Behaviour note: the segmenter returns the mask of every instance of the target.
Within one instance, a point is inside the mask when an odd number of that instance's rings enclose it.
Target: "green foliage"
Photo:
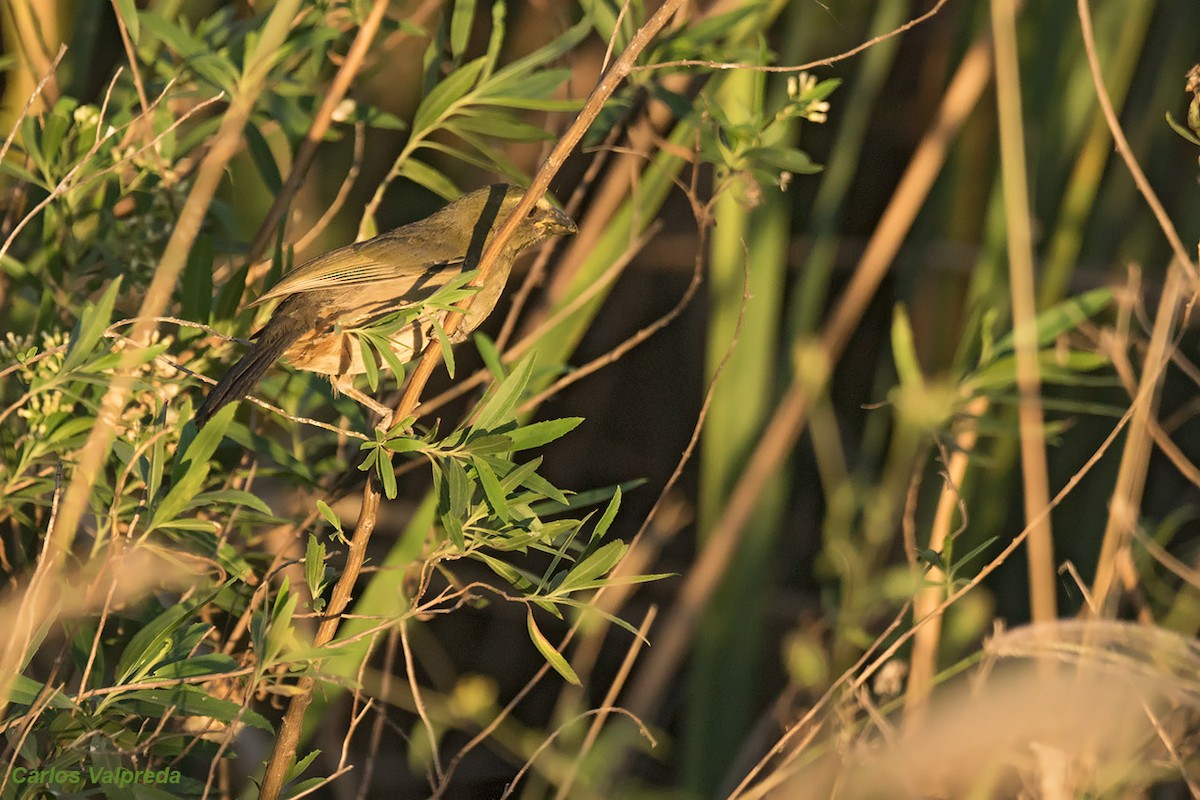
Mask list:
[[[533,357],[505,369],[493,346],[489,359],[497,379],[469,424],[414,433],[410,419],[364,443],[359,472],[339,433],[286,425],[284,436],[263,433],[232,403],[198,432],[189,422],[195,398],[191,374],[214,372],[212,331],[162,322],[146,345],[124,339],[183,210],[227,103],[240,101],[250,69],[267,75],[243,133],[245,164],[230,168],[231,192],[205,212],[171,309],[179,318],[244,337],[255,329],[244,308],[259,275],[242,257],[247,235],[234,208],[248,178],[278,193],[289,165],[279,154],[300,146],[334,74],[327,52],[344,50],[357,32],[342,2],[306,3],[277,53],[256,53],[272,14],[243,14],[227,4],[202,17],[181,15],[170,2],[145,8],[120,0],[114,4],[138,54],[138,82],[128,69],[114,75],[100,99],[60,95],[47,110],[22,116],[10,153],[0,164],[16,203],[0,256],[5,333],[0,348],[0,523],[15,534],[0,547],[0,562],[13,580],[32,572],[45,548],[45,532],[94,427],[110,426],[116,438],[98,470],[69,570],[92,570],[144,550],[188,576],[184,585],[154,583],[114,609],[90,598],[76,616],[47,618],[24,653],[25,673],[14,675],[2,724],[10,733],[27,720],[16,761],[22,765],[82,771],[131,767],[180,769],[183,781],[170,786],[172,796],[202,796],[211,765],[233,755],[230,743],[246,725],[273,732],[259,705],[263,695],[290,696],[296,676],[334,665],[347,653],[369,657],[368,639],[312,648],[301,613],[327,611],[348,537],[326,491],[308,501],[315,525],[332,527],[330,537],[264,502],[261,481],[327,491],[333,476],[375,474],[389,500],[401,494],[395,468],[418,457],[428,462],[434,497],[427,516],[420,511],[397,548],[395,572],[378,574],[362,594],[367,609],[384,593],[387,625],[415,619],[430,587],[390,583],[418,560],[436,574],[450,575],[461,558],[496,575],[499,596],[527,606],[531,644],[567,680],[579,680],[533,618],[584,607],[626,551],[608,532],[621,501],[619,487],[572,494],[539,474],[543,459],[533,451],[570,433],[582,419],[518,422],[517,407],[531,392]],[[560,90],[570,71],[558,65],[592,30],[586,18],[529,55],[504,63],[506,6],[492,4],[489,41],[482,56],[469,52],[477,4],[459,0],[427,51],[428,89],[407,119],[358,100],[344,102],[326,139],[337,140],[354,124],[407,133],[406,144],[376,196],[401,176],[450,198],[459,190],[444,170],[447,162],[527,180],[504,153],[503,144],[551,138],[533,119],[544,111],[574,111],[580,104]],[[380,386],[383,365],[402,383],[406,372],[386,340],[429,311],[447,311],[474,292],[471,272],[458,276],[424,302],[355,329],[372,391]],[[328,404],[310,375],[289,380],[281,369],[260,390],[294,412]],[[116,420],[98,417],[117,373],[131,376],[130,401]],[[301,553],[277,554],[263,545],[262,532],[286,525],[304,545]],[[316,785],[311,751],[290,770],[295,792]],[[70,652],[70,670],[46,670],[41,647]],[[301,563],[304,590],[293,590],[277,559]],[[432,328],[452,375],[455,357],[443,328]],[[107,796],[165,796],[159,787],[138,785]],[[275,251],[271,269],[281,271],[293,258],[286,242]],[[424,32],[408,24],[384,21],[384,31]],[[587,509],[608,502],[598,521]],[[375,225],[372,205],[363,226]]]
[[[786,99],[773,111],[757,109],[744,121],[735,124],[718,102],[708,102],[704,108],[708,123],[703,129],[701,152],[703,158],[717,166],[718,194],[726,183],[737,177],[750,176],[760,185],[778,184],[785,187],[793,175],[805,175],[819,172],[821,167],[799,148],[784,144],[786,131],[802,120],[818,123],[826,122],[829,105],[826,99],[841,82],[833,79],[818,82],[814,76],[803,73],[788,79]],[[761,96],[761,90],[754,95]]]

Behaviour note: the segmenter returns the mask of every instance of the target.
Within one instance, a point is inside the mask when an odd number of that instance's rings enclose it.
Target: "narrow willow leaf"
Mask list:
[[[437,84],[426,96],[420,104],[414,117],[413,129],[414,133],[424,134],[433,128],[440,126],[443,118],[460,99],[472,88],[485,64],[485,60],[480,58],[463,65]]]
[[[270,193],[274,195],[280,193],[282,186],[282,179],[274,155],[266,138],[252,120],[246,124],[244,132],[249,153],[256,169]]]
[[[473,340],[485,366],[495,381],[503,381],[507,374],[504,368],[502,357],[493,340],[485,334],[477,331],[473,335]]]
[[[585,420],[581,417],[569,417],[529,424],[504,433],[511,441],[510,450],[514,452],[539,447],[556,440],[573,430]]]
[[[568,501],[564,493],[538,474],[532,473],[522,481],[522,485],[535,492],[564,504]]]
[[[384,342],[382,346],[378,348],[378,352],[390,370],[393,374],[398,385],[403,383],[406,372],[404,364],[399,357],[388,343]]]
[[[442,356],[446,365],[448,377],[453,378],[455,374],[455,363],[453,353],[453,347],[440,321],[436,319],[432,319],[432,327],[438,341]]]
[[[555,589],[554,594],[565,594],[578,590],[583,586],[607,574],[621,559],[627,551],[627,545],[620,541],[613,541],[599,549],[574,567]]]
[[[476,4],[475,0],[455,0],[451,17],[450,28],[450,40],[451,54],[456,60],[460,58],[467,46],[473,23]]]
[[[389,500],[396,498],[398,492],[395,471],[392,464],[390,454],[384,454],[380,449],[377,459],[378,472],[385,495]]]
[[[494,472],[483,459],[473,459],[473,464],[488,502],[496,516],[503,521],[507,521],[509,517],[509,509],[505,494]]]
[[[323,590],[325,566],[324,561],[326,549],[323,543],[319,542],[316,536],[309,533],[304,563],[306,583],[313,600],[319,599]]]
[[[891,338],[893,357],[900,384],[906,386],[923,386],[924,382],[915,348],[913,332],[909,318],[903,304],[899,304],[895,307],[891,329]]]
[[[476,416],[474,427],[478,429],[492,430],[510,419],[515,408],[531,377],[534,363],[534,353],[530,353],[514,367],[511,374],[499,385],[491,396],[484,401]]]
[[[582,685],[577,675],[566,660],[543,635],[536,624],[531,608],[527,614],[527,624],[528,632],[532,642],[550,666],[556,670],[562,677],[570,683],[578,686]]]
[[[461,192],[452,180],[439,171],[421,161],[414,158],[410,158],[402,164],[399,174],[426,188],[450,202],[460,196]]]
[[[114,304],[122,282],[122,277],[118,276],[105,290],[95,304],[88,304],[83,311],[77,324],[71,335],[70,342],[62,367],[62,372],[68,372],[81,365],[88,355],[94,350],[110,321]]]
[[[322,500],[316,500],[316,507],[323,518],[336,530],[340,532],[342,531],[340,519],[327,503]]]
[[[592,539],[593,542],[599,541],[607,532],[619,509],[621,504],[622,494],[620,486],[618,486],[603,514],[593,530]]]
[[[198,687],[187,685],[179,685],[168,688],[160,689],[146,689],[129,692],[121,695],[122,706],[149,715],[152,720],[164,716],[169,711],[175,717],[202,717],[227,722],[237,721],[268,732],[274,731],[272,725],[260,714],[247,708],[243,704],[221,699],[211,696]],[[154,711],[138,708],[144,704],[151,707]]]
[[[368,385],[372,392],[378,391],[379,379],[378,366],[372,344],[368,341],[369,337],[363,334],[358,334],[357,339],[364,366],[364,370]]]
[[[1111,288],[1102,287],[1065,300],[1037,315],[1032,324],[1036,327],[1036,339],[1039,347],[1043,347],[1051,343],[1060,335],[1075,328],[1111,304],[1114,295]],[[999,356],[1013,350],[1015,339],[1014,332],[1010,332],[994,345],[993,356]]]

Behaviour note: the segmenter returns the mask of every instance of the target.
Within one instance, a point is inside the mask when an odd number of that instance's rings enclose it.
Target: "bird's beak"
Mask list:
[[[578,232],[578,226],[571,218],[559,209],[552,207],[540,208],[536,211],[540,217],[535,224],[548,236],[572,235]]]

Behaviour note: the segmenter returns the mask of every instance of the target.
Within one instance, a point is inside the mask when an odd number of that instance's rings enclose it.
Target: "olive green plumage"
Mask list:
[[[518,188],[497,184],[468,194],[429,217],[380,235],[321,255],[292,270],[254,304],[280,300],[270,320],[254,337],[254,345],[217,384],[194,415],[200,428],[222,407],[245,396],[274,362],[281,358],[297,368],[329,375],[335,386],[349,390],[349,377],[366,371],[361,349],[350,330],[425,300],[455,276],[474,267],[494,232],[505,222],[525,193]],[[519,252],[547,238],[576,231],[573,221],[542,199],[506,244],[482,288],[471,298],[469,308],[451,337],[452,344],[462,341],[493,311]],[[436,311],[419,318],[389,337],[393,350],[403,363],[417,357],[430,341],[433,315],[443,319],[445,311]]]

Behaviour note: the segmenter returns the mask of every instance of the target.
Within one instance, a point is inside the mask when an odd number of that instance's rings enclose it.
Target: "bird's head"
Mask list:
[[[472,241],[479,241],[479,235],[486,231],[488,238],[502,227],[526,193],[520,188],[503,184],[495,184],[467,194],[441,211],[439,215],[451,216],[462,221],[469,221],[473,230]],[[574,221],[550,202],[545,196],[537,201],[525,222],[517,228],[507,245],[514,253],[551,237],[576,233],[578,228]]]

